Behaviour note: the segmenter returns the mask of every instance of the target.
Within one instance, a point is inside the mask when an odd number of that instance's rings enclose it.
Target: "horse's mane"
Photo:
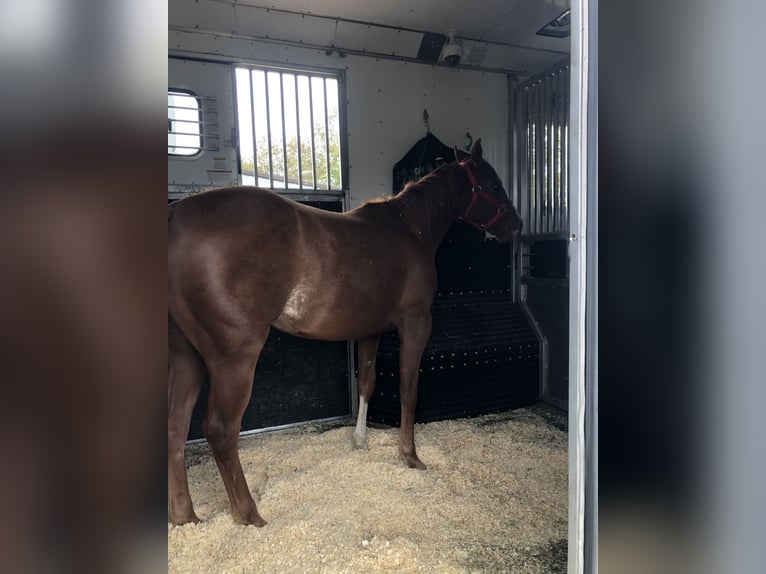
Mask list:
[[[405,184],[401,190],[390,195],[373,198],[364,202],[360,207],[365,205],[386,203],[398,198],[401,198],[425,192],[435,187],[444,185],[442,179],[444,175],[442,167],[452,164],[444,164],[418,180],[411,180]]]

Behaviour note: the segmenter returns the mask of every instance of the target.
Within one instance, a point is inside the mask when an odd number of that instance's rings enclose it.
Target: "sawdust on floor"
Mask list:
[[[398,428],[369,428],[369,451],[352,451],[352,425],[311,425],[287,431],[254,435],[240,439],[240,456],[248,483],[267,526],[263,528],[234,525],[220,474],[206,445],[191,445],[186,449],[190,489],[201,524],[168,528],[168,572],[173,573],[406,573],[415,572],[452,573],[507,572],[536,574],[566,572],[567,498],[567,438],[565,416],[546,407],[538,406],[495,415],[415,425],[418,454],[428,467],[427,471],[410,470],[398,454]]]

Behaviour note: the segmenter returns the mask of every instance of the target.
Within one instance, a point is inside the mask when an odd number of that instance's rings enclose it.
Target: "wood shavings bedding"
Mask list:
[[[351,449],[353,426],[317,425],[240,439],[240,455],[245,474],[267,527],[236,526],[229,515],[229,505],[217,467],[205,444],[186,447],[190,490],[201,524],[168,528],[168,572],[173,573],[443,573],[508,572],[549,573],[566,572],[567,498],[567,450],[566,415],[540,405],[497,415],[416,425],[416,442],[420,457],[428,466],[427,471],[410,470],[398,454],[398,428],[369,428],[369,451],[355,451]]]

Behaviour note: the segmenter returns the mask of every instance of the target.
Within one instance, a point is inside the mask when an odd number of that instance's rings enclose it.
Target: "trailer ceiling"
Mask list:
[[[569,0],[485,0],[471,4],[465,0],[397,0],[353,2],[340,0],[169,0],[169,22],[171,30],[189,30],[246,36],[258,40],[296,44],[355,54],[418,60],[424,33],[444,34],[452,28],[463,50],[461,66],[532,76],[569,55],[569,37],[556,38],[537,35],[540,29],[569,8]]]

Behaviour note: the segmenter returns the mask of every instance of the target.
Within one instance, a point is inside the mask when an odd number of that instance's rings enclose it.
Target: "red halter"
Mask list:
[[[510,202],[501,202],[481,188],[478,183],[466,160],[459,164],[465,171],[468,177],[472,187],[472,197],[464,213],[458,218],[468,223],[481,230],[485,230],[490,227],[507,212]],[[493,205],[497,210],[495,214],[485,223],[470,219],[469,214],[474,205],[480,198],[484,199]]]

